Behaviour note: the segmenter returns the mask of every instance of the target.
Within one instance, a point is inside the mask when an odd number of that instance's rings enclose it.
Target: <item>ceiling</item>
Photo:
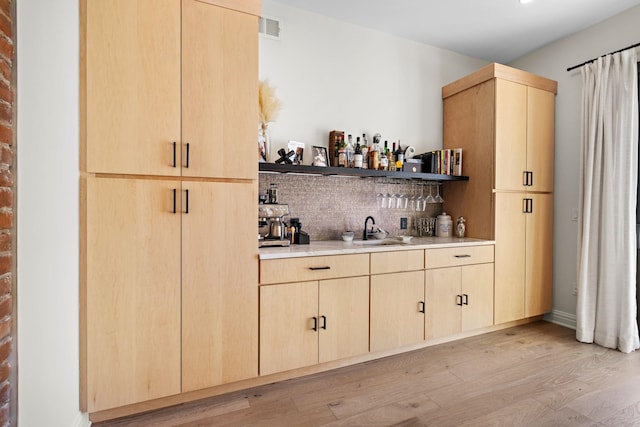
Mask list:
[[[520,4],[519,0],[273,0],[281,3],[358,25],[370,28],[493,62],[507,63],[539,48],[604,20],[625,10],[640,4],[640,0],[535,0],[527,4]]]

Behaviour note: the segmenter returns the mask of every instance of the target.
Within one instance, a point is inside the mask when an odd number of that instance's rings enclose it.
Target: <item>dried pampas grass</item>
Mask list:
[[[274,121],[281,107],[281,103],[276,96],[274,88],[270,86],[268,81],[259,81],[259,121],[263,127],[266,127],[268,123]]]

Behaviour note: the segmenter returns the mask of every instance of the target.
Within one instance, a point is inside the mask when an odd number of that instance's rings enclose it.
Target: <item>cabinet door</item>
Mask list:
[[[319,290],[319,311],[320,319],[319,340],[319,359],[320,363],[367,353],[369,348],[369,277],[360,277],[320,281]]]
[[[83,336],[85,352],[87,411],[94,412],[180,393],[180,215],[173,213],[173,191],[179,188],[179,182],[150,180],[86,178],[86,209],[84,221],[86,240],[83,244],[84,263],[83,268],[85,278],[82,290],[86,320]]]
[[[424,271],[419,271],[378,275],[371,276],[370,317],[370,342],[371,351],[388,350],[423,341],[424,337],[424,315],[420,311],[420,302],[424,301]]]
[[[455,334],[461,331],[461,305],[461,295],[460,291],[461,279],[461,267],[451,267],[426,270],[425,289],[425,339],[431,339]]]
[[[496,78],[495,133],[495,189],[502,190],[524,190],[524,172],[526,168],[526,162],[527,146],[526,142],[527,132],[526,116],[527,100],[527,87],[520,84]]]
[[[481,264],[465,266],[461,268],[461,272],[462,292],[464,304],[462,307],[462,331],[472,330],[493,325],[494,281],[494,263]]]
[[[183,0],[182,81],[183,96],[182,105],[182,140],[185,157],[188,143],[189,156],[183,160],[183,176],[256,179],[258,108],[257,98],[258,88],[258,50],[257,17],[194,0]]]
[[[278,285],[264,285],[260,287],[260,376],[316,364],[318,363],[318,281],[282,284]]]
[[[555,93],[529,87],[527,91],[527,170],[533,172],[532,181],[532,186],[527,187],[528,190],[553,192],[554,162],[554,132],[555,110]]]
[[[85,74],[82,102],[83,142],[80,167],[88,172],[175,176],[180,174],[179,167],[173,168],[173,142],[180,143],[180,106],[181,102],[180,81],[180,4],[174,0],[87,0],[85,4],[84,43],[85,62],[81,72]],[[178,149],[176,163],[180,163]]]
[[[526,215],[526,279],[525,286],[526,294],[525,317],[540,315],[551,311],[552,303],[553,261],[552,255],[553,241],[553,194],[530,194],[526,197],[532,198],[532,213]]]
[[[495,323],[498,324],[524,318],[524,302],[525,298],[524,291],[525,269],[525,214],[523,213],[524,193],[499,193],[494,193],[495,199],[495,304],[494,310]]]
[[[246,183],[183,182],[182,193],[183,206],[182,215],[182,391],[190,391],[258,376],[258,274],[257,243],[254,231],[246,225],[255,222],[254,208],[256,197],[255,183]]]

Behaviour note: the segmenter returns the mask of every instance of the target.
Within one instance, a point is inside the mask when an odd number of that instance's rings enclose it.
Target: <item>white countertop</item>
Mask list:
[[[368,245],[360,244],[356,241],[349,243],[342,241],[312,241],[307,245],[292,245],[288,247],[267,247],[259,248],[259,260],[329,255],[334,255],[379,252],[399,251],[420,249],[441,248],[464,246],[493,245],[496,241],[470,238],[442,237],[413,237],[410,243],[402,243],[395,238],[388,238],[384,241],[396,240],[398,244],[388,245]]]

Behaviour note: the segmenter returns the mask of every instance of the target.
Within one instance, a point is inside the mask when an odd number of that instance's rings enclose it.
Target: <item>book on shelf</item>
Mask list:
[[[435,150],[415,156],[422,159],[424,165],[424,169],[426,173],[442,174],[456,176],[462,176],[462,148],[457,148],[455,149],[449,149]]]

